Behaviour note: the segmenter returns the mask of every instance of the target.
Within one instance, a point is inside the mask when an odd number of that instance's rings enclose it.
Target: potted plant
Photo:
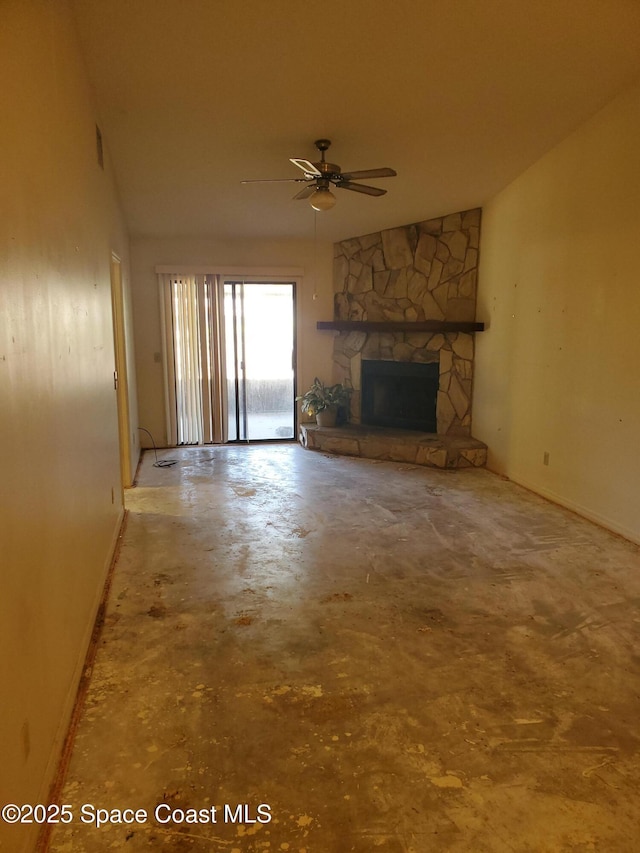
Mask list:
[[[309,389],[304,395],[296,397],[296,401],[302,401],[301,408],[304,413],[316,416],[316,421],[319,426],[335,426],[339,408],[348,405],[352,389],[338,383],[331,386],[325,385],[317,376]]]

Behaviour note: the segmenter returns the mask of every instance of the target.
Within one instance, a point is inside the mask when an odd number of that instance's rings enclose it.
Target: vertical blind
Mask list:
[[[167,400],[168,439],[170,444],[191,445],[226,440],[223,417],[225,405],[222,392],[219,306],[218,282],[215,276],[179,275],[159,274],[163,314]]]
[[[199,320],[197,284],[194,276],[187,276],[172,279],[171,284],[173,346],[175,365],[175,382],[177,429],[177,444],[203,444],[203,432],[202,367],[200,355],[201,343]]]

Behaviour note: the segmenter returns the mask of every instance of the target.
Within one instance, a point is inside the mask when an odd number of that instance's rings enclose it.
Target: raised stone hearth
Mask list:
[[[332,428],[323,428],[309,424],[300,425],[300,442],[304,448],[340,455],[354,456],[363,458],[408,463],[444,469],[455,469],[485,466],[486,462],[487,446],[481,442],[468,436],[444,436],[407,430],[398,430],[353,424]]]

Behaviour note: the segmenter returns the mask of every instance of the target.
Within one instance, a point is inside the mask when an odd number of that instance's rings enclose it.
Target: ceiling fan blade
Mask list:
[[[295,200],[297,200],[309,198],[316,190],[316,184],[311,184],[303,189],[292,198]]]
[[[306,182],[306,178],[288,178],[286,179],[260,179],[242,180],[240,184],[259,183],[289,182]]]
[[[397,172],[393,169],[384,166],[383,168],[350,172],[341,174],[345,180],[371,178],[392,177],[397,175]]]
[[[374,196],[381,196],[386,194],[387,190],[369,186],[350,182],[351,181],[341,181],[336,183],[336,187],[346,189]]]
[[[308,160],[295,158],[290,158],[290,162],[291,162],[299,168],[307,175],[317,177],[321,177],[322,173],[318,170],[316,166]]]

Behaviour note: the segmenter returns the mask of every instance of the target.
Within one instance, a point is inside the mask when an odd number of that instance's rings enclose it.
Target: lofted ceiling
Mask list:
[[[388,190],[380,199],[338,189],[335,209],[317,215],[318,233],[333,241],[481,205],[640,75],[640,4],[635,0],[342,0],[303,4],[290,0],[73,0],[79,34],[94,89],[105,143],[114,165],[125,215],[132,235],[213,237],[217,239],[310,238],[315,217],[307,201],[292,201],[302,183],[240,184],[242,179],[300,177],[289,157],[318,160],[313,140],[327,136],[333,143],[328,159],[348,171],[391,166],[399,176],[366,182]]]

